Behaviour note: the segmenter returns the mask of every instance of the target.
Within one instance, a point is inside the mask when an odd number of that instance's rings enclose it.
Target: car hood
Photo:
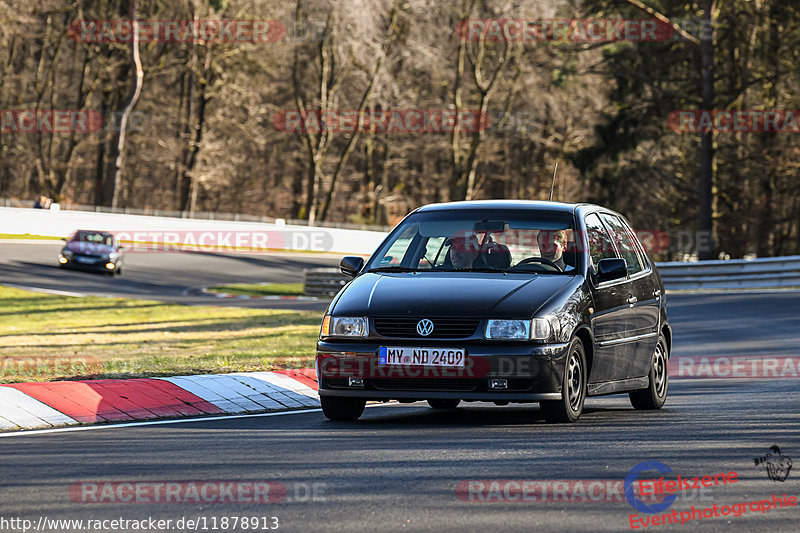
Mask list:
[[[568,284],[575,277],[568,275],[542,275],[457,272],[459,273],[383,274],[368,273],[355,278],[339,295],[333,306],[332,313],[341,316],[459,316],[513,318],[529,317],[555,294]]]

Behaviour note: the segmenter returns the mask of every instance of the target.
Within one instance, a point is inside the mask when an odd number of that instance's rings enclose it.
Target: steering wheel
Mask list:
[[[548,259],[541,257],[530,257],[518,262],[517,266],[519,265],[533,263],[541,263],[554,268],[560,272],[564,271],[559,267],[559,265]]]

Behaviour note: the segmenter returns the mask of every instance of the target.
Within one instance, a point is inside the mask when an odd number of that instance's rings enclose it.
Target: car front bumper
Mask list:
[[[68,258],[62,255],[59,255],[59,263],[61,267],[77,270],[93,271],[98,272],[112,272],[121,266],[121,259],[109,260],[104,258],[90,257],[85,258],[81,257],[74,257]],[[113,264],[115,268],[108,268],[106,264]]]
[[[419,347],[418,343],[396,341],[378,342],[364,342],[320,341],[317,346],[316,368],[319,379],[319,395],[326,396],[361,398],[368,400],[402,400],[457,399],[470,401],[511,402],[534,402],[560,399],[568,344],[498,343],[435,343],[442,346],[452,345],[467,350],[464,368],[393,365],[379,365],[378,351],[381,346],[402,346]],[[491,388],[491,382],[498,379],[505,380],[506,389]],[[361,378],[360,384],[351,385],[350,378]]]

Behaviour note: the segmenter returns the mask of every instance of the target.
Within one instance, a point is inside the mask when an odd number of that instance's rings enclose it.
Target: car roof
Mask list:
[[[413,212],[423,212],[447,210],[494,209],[527,210],[527,209],[567,213],[574,213],[579,207],[582,211],[584,208],[605,210],[610,211],[600,206],[586,203],[571,203],[544,201],[522,200],[480,200],[476,201],[464,201],[429,204],[418,208]]]

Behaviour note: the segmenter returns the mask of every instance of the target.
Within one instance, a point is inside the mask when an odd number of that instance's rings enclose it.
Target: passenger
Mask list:
[[[473,233],[467,234],[460,232],[452,238],[451,246],[449,252],[452,265],[454,269],[467,269],[472,268],[474,262],[480,250],[480,246],[477,235]]]

